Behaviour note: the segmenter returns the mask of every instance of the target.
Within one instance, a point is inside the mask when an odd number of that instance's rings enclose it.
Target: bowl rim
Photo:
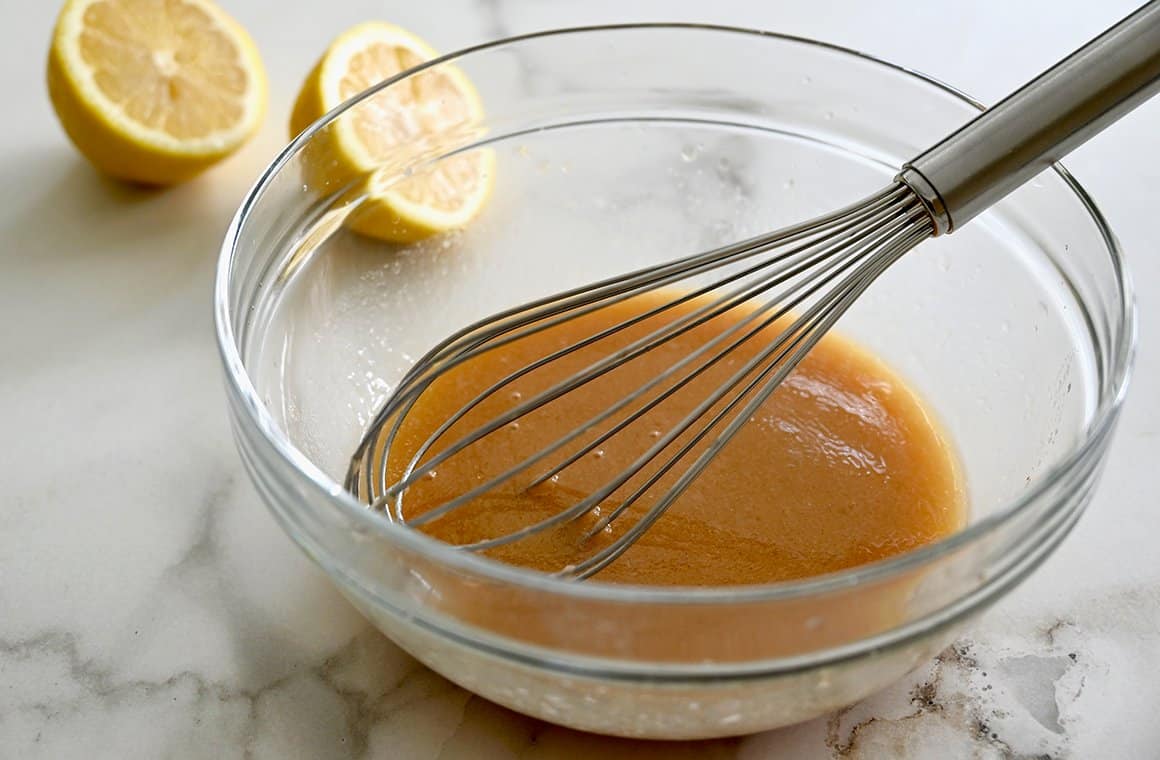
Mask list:
[[[325,495],[360,532],[368,532],[449,567],[501,582],[567,597],[634,604],[729,604],[766,602],[828,593],[883,580],[918,568],[988,536],[1035,504],[1102,442],[1114,424],[1125,397],[1134,361],[1137,325],[1133,289],[1122,250],[1107,221],[1089,194],[1059,162],[1051,167],[1087,211],[1100,234],[1109,255],[1119,293],[1118,321],[1122,326],[1118,341],[1108,347],[1113,361],[1093,414],[1076,445],[1021,495],[993,513],[936,542],[876,562],[805,579],[726,587],[664,587],[565,580],[503,563],[469,552],[459,551],[416,530],[404,528],[369,511],[291,442],[266,408],[243,363],[230,310],[230,284],[239,233],[270,184],[311,138],[348,110],[393,84],[430,68],[482,52],[548,37],[628,31],[685,31],[736,34],[766,38],[834,52],[877,65],[920,81],[982,112],[984,104],[956,88],[926,74],[855,49],[802,36],[736,26],[678,22],[647,22],[578,26],[527,33],[474,45],[440,56],[387,79],[340,104],[300,133],[268,164],[246,194],[225,233],[216,270],[214,293],[215,336],[229,386],[246,410],[245,424],[258,428],[264,445],[305,477],[309,485]]]

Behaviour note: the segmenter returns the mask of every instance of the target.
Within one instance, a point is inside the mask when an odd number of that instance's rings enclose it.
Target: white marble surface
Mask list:
[[[278,529],[246,481],[230,441],[211,327],[210,284],[220,236],[241,194],[283,139],[289,104],[312,59],[333,35],[353,22],[376,17],[401,22],[445,50],[505,34],[563,25],[639,19],[701,20],[767,27],[851,45],[921,69],[991,101],[1129,10],[1132,0],[1099,3],[994,0],[972,3],[692,0],[545,2],[494,0],[415,3],[351,0],[289,4],[273,0],[223,0],[256,36],[271,74],[270,116],[260,137],[227,164],[187,186],[156,194],[102,180],[77,158],[53,119],[40,73],[56,3],[1,1],[6,43],[0,47],[0,89],[7,103],[0,156],[0,427],[0,757],[383,758],[972,758],[1152,758],[1160,756],[1160,588],[1154,455],[1160,439],[1160,259],[1154,214],[1160,205],[1160,102],[1151,103],[1078,152],[1068,164],[1099,200],[1130,257],[1141,306],[1141,343],[1134,386],[1103,482],[1090,511],[1057,554],[944,656],[896,688],[840,715],[748,739],[677,747],[596,738],[538,723],[471,697],[409,660],[362,621]]]

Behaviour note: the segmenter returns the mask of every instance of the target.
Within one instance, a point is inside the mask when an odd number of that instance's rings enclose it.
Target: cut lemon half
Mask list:
[[[469,149],[455,154],[476,135],[485,116],[480,99],[469,79],[452,64],[443,64],[406,78],[352,107],[311,138],[302,156],[310,181],[336,189],[354,183],[359,206],[349,217],[346,224],[357,232],[391,242],[409,243],[468,224],[478,213],[489,197],[494,170],[494,153],[487,149]],[[294,136],[333,108],[366,89],[438,56],[428,44],[398,26],[372,21],[351,28],[333,42],[309,74],[296,101],[289,126]],[[434,163],[423,164],[423,160],[447,155]]]
[[[265,108],[266,84],[262,63],[248,34],[211,0],[68,0],[59,14],[49,55],[47,76],[50,97],[64,129],[75,145],[95,166],[118,178],[150,184],[170,184],[190,178],[235,151],[257,129]]]

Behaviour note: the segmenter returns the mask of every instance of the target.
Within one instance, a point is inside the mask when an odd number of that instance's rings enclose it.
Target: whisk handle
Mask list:
[[[935,219],[938,234],[950,233],[1155,94],[1160,88],[1160,0],[1151,1],[967,124],[905,165],[898,178],[923,198]]]

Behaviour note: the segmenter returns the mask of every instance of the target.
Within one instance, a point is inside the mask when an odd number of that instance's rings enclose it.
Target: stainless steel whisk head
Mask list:
[[[628,528],[558,574],[587,579],[623,554],[669,509],[871,283],[896,261],[928,237],[951,232],[1160,89],[1160,2],[1154,0],[952,135],[905,165],[893,185],[851,206],[801,224],[525,304],[469,326],[443,341],[414,365],[372,421],[352,459],[345,485],[350,491],[397,522],[420,528],[515,482],[528,490],[555,478],[588,455],[623,439],[630,426],[747,346],[745,361],[702,397],[677,422],[643,444],[634,439],[631,463],[550,516],[460,548],[477,551],[494,549],[596,514],[580,542],[594,538],[617,520],[630,521]],[[527,456],[462,484],[462,489],[417,516],[404,515],[405,494],[437,468],[551,403],[567,403],[569,394],[718,318],[730,319],[726,328],[686,350],[680,359]],[[631,299],[660,292],[667,296],[640,312],[508,370],[434,429],[403,464],[387,460],[408,413],[439,378],[489,353]],[[613,348],[527,398],[510,396],[512,385],[551,364],[599,348],[604,341]],[[498,412],[459,431],[474,410],[495,406],[498,398],[505,401]]]
[[[810,222],[536,301],[470,326],[447,339],[415,364],[376,416],[353,459],[346,486],[376,508],[390,510],[394,520],[419,527],[475,500],[523,473],[529,473],[528,488],[539,485],[611,442],[631,425],[744,344],[764,335],[775,322],[791,319],[789,325],[680,420],[635,455],[631,465],[558,514],[502,536],[465,547],[480,551],[516,541],[587,513],[644,473],[657,456],[665,460],[585,534],[588,539],[622,516],[671,471],[680,474],[624,534],[583,561],[561,571],[575,577],[588,577],[612,561],[636,541],[672,504],[862,292],[889,265],[935,231],[921,201],[909,188],[898,184],[849,207]],[[429,511],[408,519],[403,514],[404,493],[446,461],[538,409],[714,319],[732,312],[745,315],[676,363],[573,429],[562,431],[553,443]],[[419,446],[401,477],[391,483],[387,457],[405,415],[438,377],[467,361],[568,321],[636,296],[717,273],[708,284],[692,284],[658,305],[508,372],[448,419]],[[505,411],[460,437],[444,435],[470,411],[544,365],[594,345],[642,322],[673,314],[671,319],[529,398],[508,404]]]

